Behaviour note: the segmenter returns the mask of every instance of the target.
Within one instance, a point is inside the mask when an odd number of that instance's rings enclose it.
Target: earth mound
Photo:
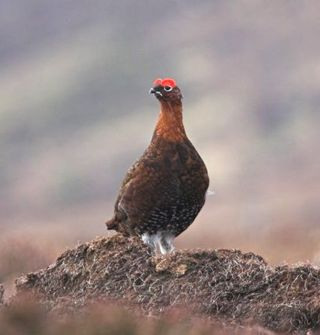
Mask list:
[[[94,301],[119,301],[130,308],[136,308],[146,315],[158,315],[176,307],[187,308],[190,313],[211,320],[219,320],[241,324],[255,324],[280,332],[303,331],[318,329],[320,324],[320,270],[309,265],[291,267],[287,266],[270,267],[263,258],[252,253],[245,253],[235,250],[179,250],[165,256],[153,256],[150,250],[137,239],[129,239],[117,234],[110,238],[100,238],[66,251],[48,268],[23,276],[16,281],[17,295],[32,292],[50,310],[79,310]]]

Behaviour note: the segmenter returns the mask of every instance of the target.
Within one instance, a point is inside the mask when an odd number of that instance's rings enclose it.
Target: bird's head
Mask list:
[[[172,102],[180,102],[182,98],[183,97],[179,88],[176,84],[175,80],[171,78],[169,78],[159,79],[161,78],[157,79],[153,82],[153,86],[150,90],[149,92],[150,94],[154,94],[157,99],[161,102],[161,101]]]

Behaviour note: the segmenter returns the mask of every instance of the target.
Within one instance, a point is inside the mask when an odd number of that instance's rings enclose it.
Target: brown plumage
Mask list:
[[[121,186],[115,205],[113,218],[106,223],[108,229],[113,229],[126,235],[136,235],[141,236],[143,241],[148,244],[155,250],[158,245],[161,252],[165,253],[173,250],[172,240],[180,234],[192,223],[204,204],[209,181],[206,167],[200,156],[186,135],[182,119],[182,95],[174,80],[168,78],[163,80],[159,79],[154,82],[154,86],[150,91],[160,102],[160,113],[151,142],[141,157],[129,170]]]

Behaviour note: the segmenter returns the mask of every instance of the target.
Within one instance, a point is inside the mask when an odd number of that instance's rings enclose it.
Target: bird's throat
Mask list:
[[[159,115],[154,134],[154,137],[160,137],[168,141],[182,141],[187,138],[183,124],[182,113],[182,106],[181,102],[175,104],[166,102],[161,102],[160,114]]]

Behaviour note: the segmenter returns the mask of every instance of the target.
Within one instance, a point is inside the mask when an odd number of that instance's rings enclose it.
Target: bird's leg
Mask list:
[[[141,238],[144,244],[145,244],[151,248],[153,253],[156,253],[158,237],[156,234],[154,234],[145,233],[141,235]]]
[[[174,249],[173,243],[174,237],[172,234],[162,233],[160,236],[159,240],[158,238],[158,244],[160,251],[163,255],[169,253],[173,251]]]

